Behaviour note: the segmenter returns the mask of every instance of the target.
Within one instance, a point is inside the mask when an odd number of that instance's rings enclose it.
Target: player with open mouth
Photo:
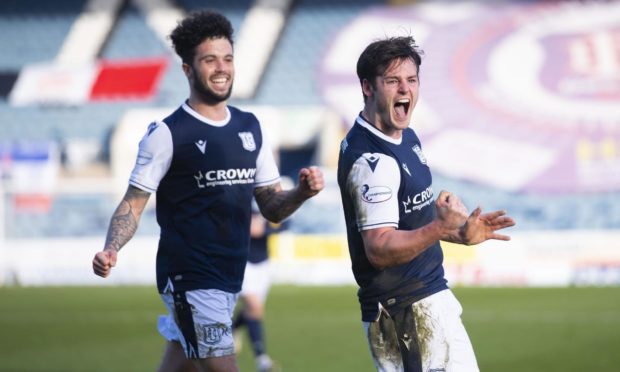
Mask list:
[[[342,144],[338,168],[338,178],[347,228],[347,235],[354,276],[360,287],[358,293],[367,340],[377,370],[417,372],[428,371],[461,372],[477,372],[478,368],[473,349],[460,318],[461,306],[448,287],[444,274],[441,240],[465,244],[476,244],[488,239],[509,240],[507,236],[495,232],[515,223],[503,210],[482,214],[479,207],[470,214],[457,196],[446,191],[434,195],[431,173],[419,139],[409,124],[419,95],[419,68],[422,58],[412,37],[398,37],[372,42],[359,57],[357,69],[365,105]]]

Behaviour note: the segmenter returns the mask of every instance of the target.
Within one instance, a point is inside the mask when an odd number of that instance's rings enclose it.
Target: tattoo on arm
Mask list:
[[[254,192],[255,198],[263,215],[270,221],[276,223],[280,222],[290,215],[301,206],[305,200],[297,195],[294,190],[282,190],[280,184],[275,184],[256,188]]]
[[[134,235],[138,227],[139,220],[150,194],[136,188],[130,187],[119,205],[112,216],[106,238],[105,249],[113,249],[118,252]]]

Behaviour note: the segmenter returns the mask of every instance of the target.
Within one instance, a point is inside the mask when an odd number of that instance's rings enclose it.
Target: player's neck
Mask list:
[[[378,112],[367,105],[364,108],[361,114],[365,121],[366,121],[379,131],[385,135],[392,138],[397,140],[402,137],[402,131],[389,125],[384,124],[382,120],[381,116]]]
[[[209,119],[216,121],[220,121],[226,119],[227,115],[227,101],[223,101],[215,103],[208,103],[190,96],[188,100],[188,105],[195,111],[201,115]]]

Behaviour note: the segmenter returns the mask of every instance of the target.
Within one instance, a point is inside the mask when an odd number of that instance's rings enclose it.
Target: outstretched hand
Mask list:
[[[320,192],[324,187],[324,181],[322,172],[317,166],[312,166],[307,168],[302,168],[299,173],[298,188],[299,193],[306,199],[312,197]]]
[[[506,211],[502,210],[481,214],[481,207],[477,207],[468,217],[465,224],[459,229],[459,234],[464,244],[472,245],[480,243],[490,239],[502,240],[506,241],[511,239],[509,236],[495,233],[496,231],[502,229],[516,225],[515,222],[511,217],[506,216]]]

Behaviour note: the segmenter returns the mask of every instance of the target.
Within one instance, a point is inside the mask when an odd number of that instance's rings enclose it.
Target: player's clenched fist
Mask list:
[[[447,191],[441,191],[435,203],[439,220],[443,223],[445,228],[449,230],[458,228],[464,225],[467,220],[468,214],[466,208],[457,196]]]
[[[117,251],[109,249],[97,253],[93,260],[93,270],[96,275],[106,278],[110,274],[112,267],[116,266],[117,256]]]
[[[305,195],[305,196],[310,197],[315,195],[321,191],[324,187],[324,181],[322,172],[317,166],[312,166],[308,168],[302,168],[299,173],[299,187]]]

